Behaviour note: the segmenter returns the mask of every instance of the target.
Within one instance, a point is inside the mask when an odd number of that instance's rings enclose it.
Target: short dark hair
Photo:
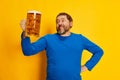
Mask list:
[[[62,12],[58,14],[56,18],[56,20],[58,16],[65,15],[70,22],[73,22],[73,20],[71,16],[67,13],[63,12]]]

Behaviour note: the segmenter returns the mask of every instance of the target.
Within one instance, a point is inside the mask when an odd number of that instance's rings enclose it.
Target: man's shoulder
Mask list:
[[[47,34],[43,36],[43,37],[47,39],[52,38],[56,36],[56,33],[52,34]]]
[[[83,39],[87,37],[82,34],[78,33],[72,33],[73,37],[79,39]]]
[[[80,37],[81,36],[83,35],[79,33],[73,33],[72,31],[72,35]]]

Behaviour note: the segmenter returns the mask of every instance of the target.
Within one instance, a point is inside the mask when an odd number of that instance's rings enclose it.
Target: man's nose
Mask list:
[[[62,24],[61,20],[58,24],[58,25],[62,25]]]

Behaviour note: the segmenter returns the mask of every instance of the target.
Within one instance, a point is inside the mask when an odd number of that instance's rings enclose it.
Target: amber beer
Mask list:
[[[27,14],[27,19],[26,24],[25,35],[28,36],[34,35],[35,36],[39,36],[40,25],[41,17],[41,13],[37,11],[28,11]]]

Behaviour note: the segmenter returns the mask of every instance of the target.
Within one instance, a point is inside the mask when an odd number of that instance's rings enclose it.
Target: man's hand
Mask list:
[[[25,34],[26,24],[26,19],[23,19],[22,21],[21,19],[20,26],[23,31],[23,38],[27,37],[26,36]]]
[[[26,25],[26,19],[23,19],[22,21],[21,19],[20,26],[21,27],[23,31],[25,31]]]
[[[86,66],[82,65],[84,66],[81,66],[81,72],[83,72],[87,70],[88,70]]]

